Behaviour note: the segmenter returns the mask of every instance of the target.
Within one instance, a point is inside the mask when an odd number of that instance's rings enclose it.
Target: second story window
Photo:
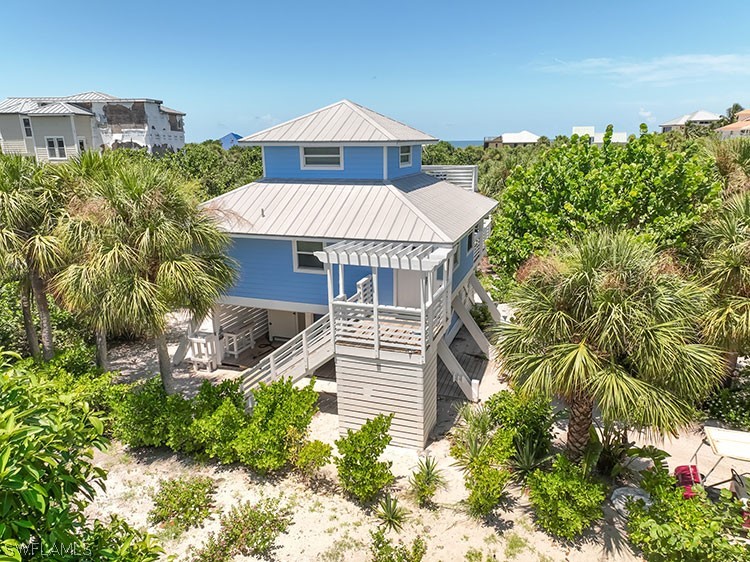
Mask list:
[[[342,148],[339,146],[321,146],[317,147],[302,147],[302,169],[343,169],[342,156]]]
[[[26,137],[32,137],[33,135],[30,119],[28,118],[23,118],[23,125]]]
[[[323,250],[324,242],[312,241],[306,241],[298,240],[294,242],[294,271],[324,273],[324,265],[314,254],[314,252]]]
[[[66,151],[64,139],[63,137],[47,137],[46,142],[49,159],[66,159]]]
[[[400,167],[408,167],[412,165],[412,146],[401,146],[399,149],[399,163]]]

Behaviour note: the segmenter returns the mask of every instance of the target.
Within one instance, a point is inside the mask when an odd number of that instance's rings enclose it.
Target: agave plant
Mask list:
[[[434,495],[438,489],[446,488],[446,481],[442,472],[437,466],[437,461],[432,457],[428,456],[419,460],[417,468],[411,476],[409,480],[410,485],[420,507],[423,507],[431,502]]]
[[[519,482],[525,482],[528,476],[536,470],[548,462],[553,457],[547,451],[542,449],[535,443],[531,441],[526,441],[517,444],[514,457],[510,460],[509,465],[513,472],[515,479]]]
[[[409,514],[408,510],[398,505],[398,500],[388,492],[385,497],[379,502],[379,509],[376,515],[381,522],[380,525],[388,531],[394,531],[399,532],[403,529],[403,525],[408,518]]]

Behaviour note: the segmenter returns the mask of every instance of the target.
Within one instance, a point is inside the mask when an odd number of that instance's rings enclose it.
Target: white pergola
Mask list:
[[[314,253],[323,263],[346,265],[353,265],[423,271],[430,271],[444,262],[450,253],[450,249],[444,248],[434,248],[430,245],[420,244],[409,244],[385,242],[367,242],[345,241],[326,246],[322,251]]]

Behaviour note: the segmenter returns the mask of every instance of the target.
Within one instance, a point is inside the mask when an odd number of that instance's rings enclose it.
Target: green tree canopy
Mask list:
[[[645,234],[659,245],[672,246],[682,244],[686,234],[707,210],[718,206],[722,187],[716,176],[713,160],[696,142],[686,142],[670,149],[662,135],[647,133],[643,126],[640,136],[632,139],[624,146],[610,144],[611,126],[602,147],[591,145],[587,138],[575,136],[567,142],[555,142],[542,158],[535,159],[530,166],[514,168],[500,197],[500,209],[495,219],[494,233],[488,243],[490,260],[506,275],[513,275],[520,264],[532,254],[550,247],[556,243],[599,227],[626,228]]]

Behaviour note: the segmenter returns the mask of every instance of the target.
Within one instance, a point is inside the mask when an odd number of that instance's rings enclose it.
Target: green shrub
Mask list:
[[[240,379],[223,381],[218,384],[214,384],[209,381],[203,381],[196,396],[192,401],[195,417],[199,419],[214,412],[226,399],[230,399],[235,406],[240,409],[244,409],[245,405],[244,397],[240,389]]]
[[[466,476],[465,484],[470,493],[467,502],[470,514],[476,517],[484,517],[490,514],[499,504],[505,495],[507,485],[512,476],[509,470],[490,466],[482,466],[474,469]]]
[[[261,384],[260,388],[253,390],[255,404],[248,424],[239,433],[234,443],[234,448],[240,462],[261,473],[265,473],[283,468],[291,462],[298,444],[290,442],[289,435],[299,436],[305,435],[313,416],[317,410],[317,394],[314,389],[314,379],[303,389],[295,388],[291,379],[283,379],[268,385]]]
[[[722,490],[718,503],[712,502],[700,486],[693,487],[696,496],[688,500],[683,499],[683,489],[676,486],[676,480],[664,468],[643,471],[642,487],[649,493],[652,503],[648,508],[642,500],[629,502],[627,528],[631,542],[640,549],[648,562],[663,562],[680,561],[697,562],[707,560],[727,562],[737,562],[750,560],[747,546],[731,541],[730,536],[741,536],[743,519],[740,503],[732,498],[728,490]]]
[[[58,352],[49,362],[52,366],[60,368],[75,376],[94,373],[100,372],[95,361],[95,356],[96,352],[94,347],[88,345],[83,342],[78,342],[68,348]]]
[[[493,318],[486,303],[476,303],[471,306],[470,314],[482,331],[494,323]]]
[[[293,461],[295,468],[306,478],[311,478],[315,476],[321,468],[330,462],[331,458],[332,450],[331,446],[318,440],[306,441],[298,450]]]
[[[291,511],[287,506],[281,505],[278,499],[264,499],[254,505],[249,501],[233,507],[230,512],[221,516],[219,533],[212,533],[200,548],[192,551],[192,561],[197,562],[222,562],[230,560],[239,555],[265,557],[269,555],[278,536],[286,531],[291,521]]]
[[[388,433],[393,418],[393,414],[386,415],[380,414],[374,418],[365,422],[359,430],[355,431],[349,429],[345,436],[335,442],[340,456],[334,459],[336,465],[341,486],[347,492],[362,502],[368,502],[375,498],[384,488],[392,483],[394,479],[391,469],[392,463],[378,460],[392,439]]]
[[[388,492],[380,502],[378,511],[375,513],[381,524],[387,531],[401,532],[404,523],[408,518],[410,512],[398,504],[398,500]]]
[[[235,462],[239,459],[235,449],[235,441],[248,424],[249,416],[242,407],[238,407],[231,398],[225,398],[214,412],[195,420],[191,428],[191,432],[197,443],[208,457],[217,459],[223,463],[230,463]]]
[[[200,525],[210,514],[213,503],[213,496],[216,490],[215,482],[209,477],[203,476],[193,476],[160,481],[159,488],[153,497],[154,506],[149,513],[149,522],[154,523],[163,523],[165,527],[178,533],[183,532],[191,527]]]
[[[84,512],[106,477],[106,472],[92,462],[94,449],[102,449],[109,441],[103,436],[104,425],[87,404],[74,394],[61,394],[53,384],[30,372],[22,363],[9,368],[4,354],[0,351],[0,444],[0,539],[0,552],[13,560],[30,559],[38,560],[43,551],[48,558],[67,562],[80,559],[83,553],[91,560],[152,561],[161,552],[148,536],[132,529],[119,519],[106,524],[99,521],[87,522]],[[62,551],[70,555],[51,557]]]
[[[605,499],[605,487],[589,478],[580,467],[573,464],[564,455],[559,455],[549,471],[538,470],[529,476],[527,482],[531,504],[534,508],[537,521],[541,528],[555,536],[569,540],[579,536],[603,515],[602,506]]]
[[[166,412],[167,396],[163,388],[161,380],[158,376],[135,384],[129,387],[129,392],[124,392],[120,399],[112,405],[115,419],[114,430],[115,437],[131,447],[151,446],[156,447],[164,445],[168,438],[168,419]]]
[[[70,562],[81,560],[101,562],[154,562],[160,559],[164,552],[151,536],[131,526],[124,520],[117,516],[112,516],[106,524],[98,520],[94,521],[93,527],[86,529],[83,533],[83,547],[81,551],[91,556],[77,556],[71,557]]]
[[[419,459],[417,468],[410,477],[409,482],[410,486],[419,506],[423,507],[431,504],[433,498],[438,489],[442,489],[446,486],[446,482],[441,470],[437,468],[437,461],[432,457],[428,456],[423,459]]]
[[[710,418],[720,421],[734,429],[744,431],[750,431],[750,384],[731,388],[722,388],[718,390],[704,402],[703,408]]]
[[[165,444],[172,450],[188,454],[198,452],[201,448],[201,444],[196,437],[193,430],[194,416],[194,401],[188,400],[184,398],[179,394],[173,394],[166,397],[165,411],[167,436]]]
[[[513,391],[504,390],[492,395],[487,401],[485,405],[491,419],[493,426],[512,433],[516,449],[531,446],[540,457],[548,452],[552,437],[553,413],[550,401],[542,396],[529,396]]]
[[[427,546],[424,540],[420,537],[416,537],[410,546],[406,546],[401,540],[395,546],[390,540],[386,538],[382,529],[378,529],[370,533],[372,541],[370,546],[371,562],[421,562],[427,550]]]

